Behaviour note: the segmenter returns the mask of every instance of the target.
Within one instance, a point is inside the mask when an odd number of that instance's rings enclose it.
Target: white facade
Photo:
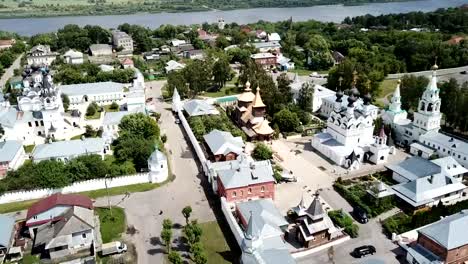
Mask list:
[[[133,40],[127,33],[120,31],[114,31],[112,34],[113,43],[114,47],[122,47],[123,49],[123,51],[129,51],[133,52],[134,49],[133,44]]]
[[[151,155],[148,160],[148,164],[149,176],[151,180],[151,182],[162,182],[166,180],[168,176],[168,163],[166,155],[162,152],[157,149],[156,149]]]
[[[329,158],[337,164],[351,170],[358,169],[361,163],[367,160],[376,163],[382,163],[387,161],[388,155],[390,150],[386,145],[386,140],[380,137],[386,137],[384,133],[378,137],[373,137],[374,123],[374,118],[372,112],[374,108],[370,103],[371,99],[370,96],[365,96],[361,108],[357,109],[356,105],[358,93],[355,92],[347,98],[348,103],[346,107],[343,107],[343,94],[340,90],[335,96],[334,109],[330,114],[327,121],[327,128],[325,132],[314,135],[311,141],[311,145],[325,156]]]
[[[65,53],[64,56],[65,62],[68,64],[81,64],[84,62],[83,57],[83,53],[81,52],[70,49],[70,50]]]
[[[437,86],[437,65],[435,65],[428,85],[419,101],[418,108],[414,115],[414,120],[409,120],[405,111],[401,109],[400,83],[398,84],[392,98],[389,109],[384,113],[383,118],[384,122],[392,127],[395,133],[397,143],[401,145],[411,145],[410,153],[420,156],[427,158],[434,154],[442,157],[451,156],[465,167],[468,167],[468,142],[457,138],[451,135],[439,132],[442,115],[440,111],[441,101],[439,94],[440,90]]]
[[[28,65],[51,65],[51,64],[56,58],[58,54],[54,52],[51,52],[50,46],[48,45],[39,45],[35,46],[28,52],[27,57],[27,61]]]
[[[125,85],[123,84],[112,82],[100,82],[98,83],[87,83],[81,84],[63,85],[60,87],[61,91],[69,97],[70,101],[70,109],[79,109],[80,106],[86,106],[92,102],[96,102],[99,106],[112,104],[114,101],[120,105],[124,103],[124,89]]]

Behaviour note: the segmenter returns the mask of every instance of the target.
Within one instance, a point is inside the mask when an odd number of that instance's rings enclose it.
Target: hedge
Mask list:
[[[334,223],[340,227],[344,228],[344,230],[347,234],[353,238],[359,237],[358,236],[359,230],[359,226],[354,223],[352,218],[347,214],[342,211],[342,209],[338,210],[330,211],[328,214],[331,219]]]

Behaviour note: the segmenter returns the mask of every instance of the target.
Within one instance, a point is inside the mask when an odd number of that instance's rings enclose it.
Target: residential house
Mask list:
[[[73,140],[65,141],[60,141],[43,144],[35,146],[35,147],[31,155],[33,162],[39,162],[45,160],[60,160],[66,162],[74,158],[85,155],[91,155],[93,154],[101,156],[103,160],[106,152],[105,143],[105,139],[101,138],[84,138],[82,139]]]
[[[40,200],[35,203],[28,209],[26,217],[26,225],[29,229],[29,233],[33,238],[35,235],[38,227],[44,224],[55,222],[61,219],[64,214],[69,209],[75,207],[79,207],[90,210],[93,210],[93,201],[86,196],[77,194],[65,194],[57,193]]]
[[[86,107],[90,102],[95,102],[99,105],[108,105],[114,102],[120,104],[124,103],[124,91],[125,85],[120,83],[112,82],[98,82],[96,83],[88,83],[76,84],[64,85],[60,86],[62,93],[68,95],[70,102],[70,109],[77,109],[82,107]]]
[[[122,67],[125,69],[129,68],[133,68],[134,67],[134,63],[132,59],[130,58],[126,58],[122,60],[121,63]]]
[[[279,69],[283,71],[293,70],[295,67],[295,63],[290,59],[282,55],[281,55],[277,57],[277,62],[279,66]]]
[[[23,85],[23,78],[20,76],[14,76],[10,78],[9,81],[10,88],[14,90],[20,90],[24,88]]]
[[[211,176],[211,180],[213,184],[217,184],[216,190],[220,197],[225,197],[227,202],[232,202],[232,203],[254,199],[267,198],[274,199],[275,195],[275,180],[273,176],[273,171],[271,163],[269,160],[261,161],[255,161],[250,157],[243,153],[235,160],[211,163],[208,166]]]
[[[205,56],[205,54],[204,50],[189,50],[184,52],[184,57],[188,59],[196,59],[203,60]]]
[[[168,176],[168,163],[166,155],[157,148],[156,148],[154,152],[152,153],[148,159],[148,167],[149,173],[151,180],[151,182],[162,182],[166,180]]]
[[[272,33],[267,35],[267,40],[270,42],[274,42],[274,41],[278,42],[281,41],[281,38],[279,34],[277,33]]]
[[[323,207],[321,199],[317,191],[313,200],[307,208],[303,196],[298,206],[294,207],[293,210],[297,217],[296,222],[296,238],[304,248],[310,248],[324,245],[344,236],[340,229],[335,227],[332,221]]]
[[[255,35],[257,39],[261,39],[261,40],[266,38],[267,36],[267,35],[266,31],[259,29],[255,31]]]
[[[258,42],[250,43],[252,46],[259,50],[260,53],[270,52],[271,53],[280,54],[281,52],[281,45],[280,43],[276,41],[271,41],[273,42]]]
[[[424,207],[437,205],[441,201],[443,202],[461,198],[462,194],[466,187],[462,182],[462,175],[466,174],[468,170],[463,167],[453,158],[449,157],[433,160],[428,160],[415,156],[396,164],[385,166],[393,172],[392,178],[400,184],[391,186],[393,192],[411,208],[416,209]]]
[[[92,55],[88,57],[91,63],[100,64],[108,64],[113,62],[113,53],[112,46],[111,46],[107,44],[93,44],[89,47],[90,55]]]
[[[71,64],[81,64],[84,62],[83,57],[84,56],[82,52],[76,51],[72,49],[70,49],[63,55],[66,63]]]
[[[13,245],[15,232],[16,229],[15,224],[15,216],[0,215],[0,263],[3,263],[8,256],[9,254],[10,249]]]
[[[332,54],[332,56],[334,64],[335,65],[341,64],[345,59],[345,56],[341,53],[337,51],[333,51]]]
[[[462,264],[468,262],[468,238],[467,234],[468,218],[468,210],[464,210],[460,212],[441,219],[441,220],[417,230],[418,236],[417,241],[408,245],[401,244],[402,248],[406,251],[406,259],[407,263],[416,264],[443,264]]]
[[[131,36],[130,36],[125,32],[124,32],[116,30],[112,32],[112,41],[114,48],[118,48],[121,47],[122,49],[122,51],[129,51],[131,55],[131,52],[132,54],[134,49],[133,40]]]
[[[75,206],[64,209],[57,220],[46,223],[37,227],[35,236],[33,248],[47,258],[53,263],[62,263],[66,261],[74,261],[74,263],[87,263],[94,260],[96,249],[95,251],[96,235],[94,229],[96,225],[94,221],[98,221],[92,209],[79,206]]]
[[[3,50],[11,48],[16,42],[16,40],[14,39],[4,39],[0,40],[0,50]]]
[[[180,57],[184,57],[186,52],[189,51],[195,50],[194,46],[192,44],[188,43],[184,44],[181,44],[177,46],[173,47],[170,48],[171,52],[175,54],[176,56]]]
[[[165,69],[166,73],[169,73],[173,71],[177,71],[182,69],[185,68],[185,64],[183,64],[173,60],[167,61]]]
[[[242,137],[235,137],[229,132],[222,131],[215,129],[208,134],[204,136],[204,140],[206,144],[211,160],[216,161],[223,161],[236,160],[238,156],[243,152],[245,145],[243,141]]]
[[[55,60],[58,55],[58,53],[54,52],[52,52],[50,46],[48,45],[35,45],[37,46],[32,47],[30,51],[28,52],[26,56],[28,65],[51,65],[51,63]]]
[[[179,45],[186,44],[186,41],[184,40],[174,39],[170,41],[171,45],[174,47],[178,47]]]
[[[234,108],[233,113],[233,117],[236,123],[250,139],[268,140],[272,137],[274,130],[270,127],[269,122],[265,117],[266,110],[266,106],[263,102],[260,93],[260,87],[257,87],[255,95],[250,88],[250,82],[245,83],[245,89],[243,93],[238,97],[237,104]]]
[[[19,168],[23,163],[25,159],[25,152],[22,144],[20,141],[12,140],[5,140],[0,142],[0,180],[6,176],[7,171],[11,170],[15,170]]]
[[[257,54],[252,54],[251,57],[254,61],[256,63],[260,65],[264,68],[266,69],[270,69],[276,67],[277,63],[277,58],[274,54],[270,53],[255,53]]]
[[[237,203],[236,208],[235,215],[243,232],[243,238],[240,245],[242,252],[240,264],[260,264],[264,263],[273,264],[292,264],[296,262],[290,253],[290,247],[286,244],[284,236],[288,227],[288,223],[275,206],[271,200],[267,199],[255,200]]]
[[[183,105],[183,108],[189,116],[193,116],[212,115],[219,115],[219,112],[214,105],[213,105],[206,100],[194,99],[186,101]]]

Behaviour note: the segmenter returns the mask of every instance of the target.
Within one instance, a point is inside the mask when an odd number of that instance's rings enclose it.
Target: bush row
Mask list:
[[[354,223],[352,218],[341,210],[336,210],[328,212],[329,217],[331,218],[334,223],[340,227],[344,228],[344,230],[350,237],[354,238],[358,237],[359,230],[359,226]]]

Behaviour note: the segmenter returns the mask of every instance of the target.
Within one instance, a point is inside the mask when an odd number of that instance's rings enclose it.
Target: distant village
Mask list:
[[[463,137],[440,130],[443,122],[442,101],[437,61],[425,75],[430,80],[418,99],[418,107],[412,111],[404,109],[401,80],[396,80],[385,107],[377,103],[370,91],[363,93],[360,71],[353,69],[347,87],[340,78],[337,90],[327,86],[328,73],[306,71],[283,53],[281,34],[245,26],[241,29],[251,37],[245,46],[234,44],[218,48],[220,34],[199,28],[191,34],[220,54],[212,55],[212,50],[198,48],[186,39],[173,38],[151,51],[135,52],[135,42],[131,34],[118,30],[111,31],[111,44],[91,44],[86,52],[71,49],[59,52],[46,43],[29,46],[0,94],[0,231],[0,263],[164,263],[218,263],[207,236],[213,231],[206,228],[192,244],[191,237],[205,218],[222,227],[218,236],[230,249],[234,263],[320,263],[312,260],[336,263],[353,263],[354,259],[374,255],[385,263],[432,263],[465,263],[468,259],[468,213],[466,177],[468,173],[468,143]],[[177,83],[177,76],[196,61],[219,60],[232,49],[252,49],[246,62],[229,63],[219,91],[196,91],[194,83]],[[68,83],[54,81],[72,72],[60,72],[62,67],[77,67],[90,64],[101,72],[127,71],[132,75],[125,84],[114,80]],[[329,50],[330,66],[337,67],[347,59],[340,51]],[[37,167],[51,187],[29,183],[25,175],[40,178]],[[10,50],[18,40],[0,40],[0,52]],[[222,18],[214,25],[221,30],[227,26]],[[122,230],[116,235],[117,221],[122,216]],[[110,167],[99,175],[94,173],[104,165]],[[392,250],[400,252],[390,261],[388,257]],[[60,181],[59,175],[65,171],[68,179]],[[314,56],[310,55],[303,58],[313,64]],[[279,108],[275,102],[288,98]],[[55,174],[56,166],[63,166],[62,170]],[[279,89],[284,81],[287,92]],[[156,247],[159,253],[147,253]]]

